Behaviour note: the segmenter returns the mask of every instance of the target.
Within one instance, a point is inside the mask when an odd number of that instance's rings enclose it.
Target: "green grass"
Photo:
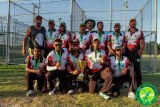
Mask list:
[[[122,93],[120,97],[111,99],[112,100],[107,101],[100,97],[96,94],[92,94],[86,93],[73,95],[71,96],[64,94],[65,95],[55,94],[54,96],[50,96],[47,94],[41,94],[36,92],[34,97],[26,97],[26,88],[24,74],[25,74],[24,70],[24,66],[15,66],[11,65],[13,66],[0,66],[0,107],[3,106],[13,106],[17,107],[21,106],[28,107],[28,106],[35,107],[37,106],[42,107],[47,107],[49,106],[54,107],[58,106],[56,107],[92,107],[90,106],[99,107],[109,107],[107,106],[114,107],[138,107],[142,106],[137,102],[139,101],[128,99],[127,96],[127,90],[122,89]],[[154,73],[146,73],[144,74],[143,75],[143,82],[149,82],[155,85],[160,93],[160,73],[152,74]],[[160,106],[160,97],[159,95],[158,101],[154,104],[151,106],[156,107]]]

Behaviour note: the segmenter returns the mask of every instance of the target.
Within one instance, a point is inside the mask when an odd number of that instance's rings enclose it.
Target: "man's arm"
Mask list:
[[[26,52],[25,48],[26,48],[27,41],[30,35],[31,31],[31,27],[29,27],[26,32],[25,37],[23,41],[22,48],[22,55],[25,56]]]

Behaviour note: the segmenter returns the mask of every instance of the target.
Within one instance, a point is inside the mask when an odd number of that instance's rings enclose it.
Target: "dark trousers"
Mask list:
[[[59,86],[60,91],[64,93],[66,92],[66,89],[67,85],[65,77],[66,73],[66,71],[56,70],[55,71],[51,71],[46,74],[46,78],[49,83],[50,91],[54,89],[55,87],[55,85],[53,81],[54,80],[58,78],[60,83]]]
[[[42,88],[44,84],[44,75],[43,74],[41,75],[35,74],[37,73],[26,72],[25,77],[26,77],[26,81],[28,90],[34,90],[33,83],[34,80],[37,80],[38,85],[37,83],[37,88],[38,90],[42,90]]]
[[[107,72],[105,68],[104,70],[101,71],[92,75],[89,82],[89,93],[95,93],[95,91],[98,79],[100,79],[100,78],[104,80],[104,82],[103,86],[101,90],[102,93],[108,93],[114,85],[112,84],[113,78],[113,76],[111,72]]]
[[[137,51],[127,51],[126,54],[129,59],[131,62],[133,64],[136,77],[137,88],[138,87],[142,84],[142,76],[140,64],[140,56],[139,56]]]
[[[112,92],[120,92],[120,89],[124,82],[128,81],[129,83],[129,92],[135,92],[135,74],[133,70],[128,70],[125,76],[114,77],[113,79],[113,83],[111,83],[115,85],[112,87]]]

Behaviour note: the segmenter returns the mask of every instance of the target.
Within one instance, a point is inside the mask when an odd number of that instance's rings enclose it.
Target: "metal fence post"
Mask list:
[[[72,23],[73,19],[73,4],[74,0],[70,0],[70,29],[71,33],[73,29],[72,30],[72,26],[73,22]]]

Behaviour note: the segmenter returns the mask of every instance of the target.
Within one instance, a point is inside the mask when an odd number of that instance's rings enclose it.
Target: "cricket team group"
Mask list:
[[[65,22],[60,22],[59,29],[55,29],[55,20],[48,20],[48,29],[42,26],[43,17],[39,15],[35,17],[35,25],[28,27],[26,34],[23,41],[22,52],[23,57],[27,55],[25,62],[25,76],[27,87],[27,96],[33,96],[35,91],[34,85],[37,84],[37,91],[44,93],[48,93],[49,95],[53,95],[59,92],[63,94],[73,94],[85,92],[96,93],[100,96],[107,100],[113,97],[119,97],[123,83],[127,82],[129,83],[128,90],[128,98],[135,99],[135,94],[136,88],[142,84],[142,77],[140,63],[140,58],[142,54],[145,45],[144,36],[142,31],[136,28],[136,19],[130,19],[129,24],[129,28],[123,33],[120,31],[121,27],[120,23],[114,23],[114,32],[107,33],[107,34],[103,31],[104,25],[102,21],[96,22],[92,19],[88,19],[83,23],[79,25],[79,31],[75,32],[71,32],[67,30],[67,26]]]

